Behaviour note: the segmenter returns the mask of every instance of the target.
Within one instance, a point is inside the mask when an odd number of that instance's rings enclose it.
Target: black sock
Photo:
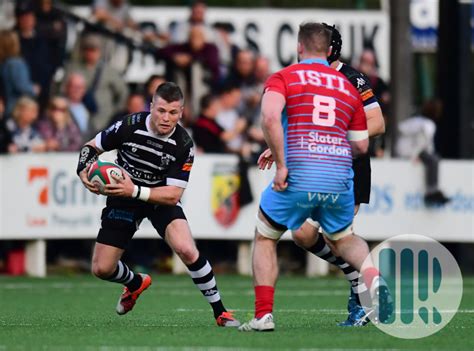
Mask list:
[[[363,281],[359,279],[360,275],[359,272],[340,257],[334,255],[325,241],[322,234],[319,234],[317,242],[311,247],[306,250],[314,254],[324,260],[330,263],[339,267],[343,272],[346,278],[351,285],[352,290],[356,297],[357,303],[360,304],[360,299],[359,294],[367,291],[367,287]]]
[[[105,279],[105,280],[122,284],[124,285],[132,292],[136,290],[141,286],[142,282],[142,278],[140,274],[136,274],[130,270],[128,266],[121,261],[118,262],[115,272],[109,277]]]
[[[193,263],[187,266],[190,275],[194,283],[201,291],[203,295],[212,307],[214,314],[215,318],[219,317],[222,313],[226,311],[225,307],[224,307],[220,297],[219,290],[218,290],[212,268],[208,261],[204,257],[201,256]]]

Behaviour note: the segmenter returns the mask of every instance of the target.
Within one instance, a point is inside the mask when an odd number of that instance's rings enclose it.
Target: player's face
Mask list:
[[[150,111],[151,113],[151,124],[153,129],[156,133],[161,135],[165,135],[171,132],[176,126],[183,113],[183,108],[182,101],[177,101],[169,102],[165,100],[160,97],[155,96],[154,101],[152,102]]]

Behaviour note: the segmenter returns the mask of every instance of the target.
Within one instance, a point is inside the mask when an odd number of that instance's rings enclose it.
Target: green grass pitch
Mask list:
[[[464,280],[464,295],[460,310],[447,327],[434,335],[420,340],[403,340],[388,336],[372,325],[361,328],[339,328],[335,323],[346,318],[345,309],[349,288],[343,278],[325,278],[283,277],[279,280],[275,301],[275,312],[276,330],[272,333],[241,333],[234,329],[217,327],[206,302],[187,276],[153,276],[153,286],[141,296],[134,310],[125,316],[116,316],[114,308],[121,290],[119,285],[98,280],[88,276],[50,277],[44,279],[0,277],[0,350],[74,350],[129,351],[260,350],[412,350],[416,349],[435,350],[474,350],[474,278]],[[237,317],[243,322],[252,317],[253,305],[253,291],[251,277],[221,276],[216,277],[227,309],[234,309]]]

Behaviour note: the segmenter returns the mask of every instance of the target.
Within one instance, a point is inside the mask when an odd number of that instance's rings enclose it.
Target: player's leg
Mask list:
[[[239,330],[244,331],[274,331],[273,312],[275,285],[278,277],[277,248],[277,244],[280,237],[286,230],[286,228],[276,223],[260,208],[257,218],[257,224],[255,232],[254,244],[252,256],[252,265],[254,286],[255,298],[255,311],[254,318],[240,327]]]
[[[190,229],[182,208],[179,206],[159,206],[150,217],[153,224],[159,233],[164,233],[164,239],[171,248],[180,258],[187,267],[190,275],[195,285],[199,289],[210,305],[213,311],[216,321],[219,326],[230,327],[236,327],[240,326],[240,322],[233,317],[231,313],[226,310],[222,302],[220,294],[212,268],[208,260],[203,256],[199,252],[192,237]]]
[[[108,198],[107,205],[102,214],[102,222],[101,226],[94,249],[92,263],[92,271],[94,275],[101,279],[121,284],[125,286],[116,308],[116,312],[121,315],[125,314],[132,310],[140,294],[151,285],[151,280],[150,276],[133,272],[125,263],[120,260],[125,248],[137,229],[141,220],[140,215],[140,203],[135,206],[128,201],[123,201],[123,199],[114,199]]]
[[[310,214],[310,201],[306,192],[296,193],[273,191],[270,184],[262,193],[259,212],[257,216],[257,221],[252,258],[252,263],[254,279],[255,301],[255,317],[251,320],[240,327],[239,330],[244,331],[270,331],[274,329],[273,313],[273,307],[275,286],[278,275],[277,252],[277,243],[281,236],[288,228],[293,230],[299,228]],[[297,203],[308,204],[298,207],[296,205]]]
[[[319,223],[308,218],[299,230],[292,232],[294,241],[297,245],[326,261],[338,267],[344,274],[351,287],[351,291],[347,308],[349,314],[346,321],[339,323],[340,326],[362,326],[368,323],[368,319],[364,318],[365,313],[360,301],[360,295],[368,291],[362,279],[359,279],[360,275],[356,269],[342,259],[339,254],[323,235],[318,232],[320,228]]]
[[[357,270],[341,258],[339,253],[335,252],[336,248],[332,249],[331,243],[328,244],[324,236],[319,234],[319,224],[309,218],[305,222],[300,229],[291,233],[296,244],[309,252],[330,263],[336,266],[342,270],[346,278],[354,289],[356,293],[365,289],[365,285],[361,286],[359,284],[359,274]]]
[[[372,263],[368,246],[364,239],[354,234],[352,228],[352,223],[354,208],[352,193],[339,195],[339,205],[337,209],[333,208],[327,208],[322,211],[323,213],[319,220],[323,232],[334,246],[342,258],[344,260],[360,272],[367,287],[371,294],[374,304],[381,306],[380,315],[380,320],[386,320],[393,311],[393,302],[390,296],[388,289],[379,272]]]

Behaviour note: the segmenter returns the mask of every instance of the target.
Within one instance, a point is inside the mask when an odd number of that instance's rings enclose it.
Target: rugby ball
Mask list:
[[[121,168],[114,163],[98,160],[93,163],[88,172],[88,180],[93,183],[98,185],[100,193],[103,193],[105,185],[110,184],[115,184],[118,182],[111,175],[115,175],[123,178],[123,172]]]

